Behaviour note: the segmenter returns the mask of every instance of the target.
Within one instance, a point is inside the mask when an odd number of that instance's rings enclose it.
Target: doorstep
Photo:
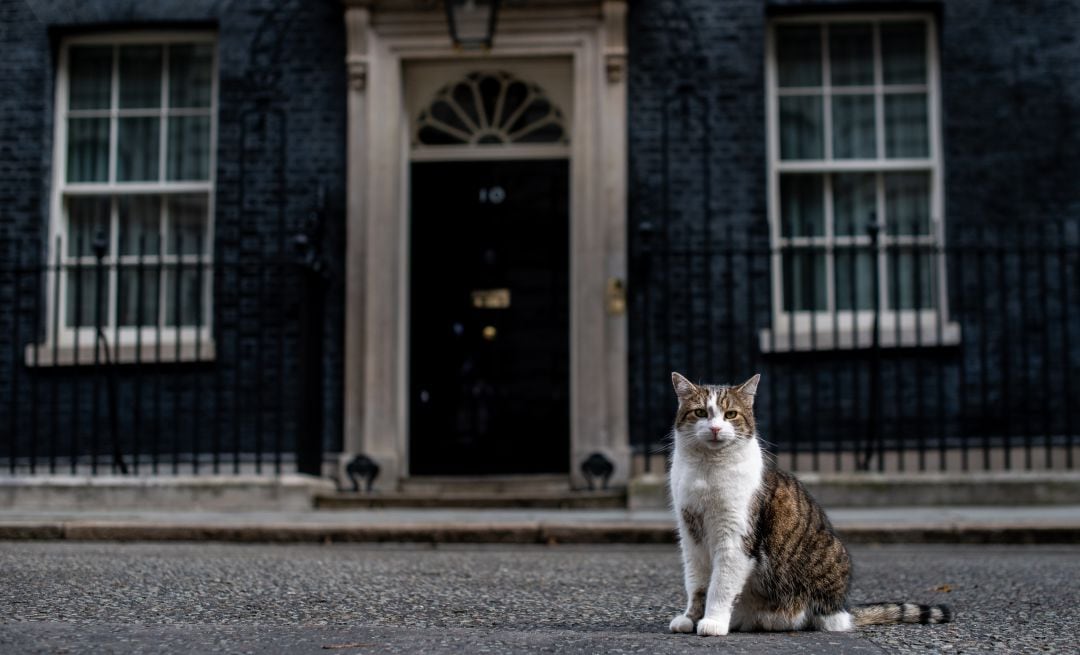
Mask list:
[[[317,494],[314,500],[317,509],[408,508],[466,508],[489,509],[509,508],[530,509],[619,509],[627,507],[626,489],[571,490],[568,475],[523,475],[518,476],[477,476],[473,477],[417,476],[402,481],[400,491],[367,493],[343,491]]]
[[[329,494],[317,494],[314,499],[315,507],[321,509],[336,510],[370,508],[475,508],[479,509],[510,508],[591,509],[617,509],[626,507],[627,495],[625,490],[600,490],[596,491],[528,492],[514,492],[508,491],[492,493],[460,491],[428,492],[364,493],[341,492]]]

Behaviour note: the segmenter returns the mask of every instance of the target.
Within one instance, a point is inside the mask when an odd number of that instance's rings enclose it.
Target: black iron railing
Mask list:
[[[1073,469],[1080,440],[1076,398],[1080,387],[1080,224],[1050,221],[1025,225],[953,227],[930,238],[912,238],[915,227],[874,226],[856,240],[771,242],[767,231],[726,229],[717,238],[673,241],[653,224],[635,233],[631,307],[631,437],[638,454],[663,456],[674,407],[669,375],[674,369],[703,382],[736,382],[762,372],[756,408],[761,436],[787,466],[800,470],[944,470]],[[322,452],[321,345],[323,266],[313,245],[321,239],[315,226],[284,256],[110,261],[101,254],[71,263],[54,254],[47,264],[31,263],[35,250],[24,248],[0,274],[0,470],[11,473],[277,472],[294,469],[317,472]],[[875,264],[859,270],[856,250]],[[799,269],[795,254],[817,263]],[[646,455],[644,466],[663,466]]]
[[[772,239],[766,230],[728,231],[720,238],[669,241],[655,224],[641,225],[636,237],[632,320],[631,439],[646,468],[661,467],[675,406],[669,375],[674,369],[700,382],[733,383],[762,372],[756,408],[761,436],[787,467],[823,471],[1073,469],[1080,438],[1075,408],[1080,374],[1080,228],[1076,221],[964,227],[868,224],[865,232],[849,239]]]
[[[101,236],[87,249],[54,243],[48,263],[27,263],[39,253],[35,247],[15,252],[13,266],[0,269],[0,291],[4,296],[0,317],[0,464],[4,473],[278,473],[291,470],[319,473],[322,455],[322,267],[315,244],[320,237],[316,232],[296,238],[297,253],[212,259],[194,248],[188,256],[151,253],[143,241],[136,255],[109,258]]]

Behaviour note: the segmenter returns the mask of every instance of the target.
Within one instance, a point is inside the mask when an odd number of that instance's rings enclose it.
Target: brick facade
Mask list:
[[[961,347],[886,351],[877,365],[863,352],[763,356],[758,353],[758,330],[769,327],[770,299],[768,252],[750,253],[768,247],[765,81],[765,30],[771,15],[811,12],[931,12],[938,20],[942,89],[945,222],[948,242],[978,244],[982,225],[1013,225],[986,238],[1004,245],[1024,236],[1017,223],[1058,231],[1051,221],[1074,221],[1061,229],[1074,250],[1080,195],[1080,46],[1080,1],[986,4],[975,0],[893,2],[809,0],[684,1],[680,2],[632,2],[629,21],[630,245],[636,302],[631,304],[631,441],[647,450],[662,442],[675,406],[667,375],[673,368],[699,380],[734,381],[767,370],[759,413],[799,438],[831,440],[835,433],[864,434],[869,417],[871,365],[881,367],[888,433],[898,440],[922,432],[958,435],[1015,434],[1038,394],[1013,398],[1006,388],[1046,384],[1048,421],[1039,428],[1045,435],[1063,429],[1067,402],[1061,392],[1068,375],[1061,366],[1042,375],[1048,357],[1039,346],[1020,348],[1014,340],[1022,332],[1056,350],[1071,342],[1064,366],[1076,371],[1080,361],[1075,323],[1060,320],[1077,294],[1074,262],[1063,277],[1040,281],[1034,262],[987,256],[979,283],[975,258],[949,260],[949,300],[963,336]],[[852,425],[799,423],[800,416],[832,414],[862,416]],[[931,429],[910,418],[916,405],[935,424]],[[976,419],[984,395],[993,415]],[[654,227],[647,239],[637,228],[644,222]],[[1053,271],[1061,259],[1044,262]]]
[[[275,0],[235,3],[212,0],[193,0],[134,3],[118,0],[55,2],[2,0],[0,27],[5,48],[1,82],[0,195],[2,199],[0,265],[40,263],[42,237],[47,233],[52,149],[54,76],[58,46],[65,35],[121,30],[215,30],[218,36],[220,89],[214,257],[222,265],[215,288],[216,362],[196,365],[168,365],[138,373],[122,366],[116,380],[120,407],[130,409],[139,393],[146,426],[156,424],[163,430],[160,451],[187,450],[198,439],[204,452],[216,438],[227,451],[271,448],[280,434],[287,452],[293,449],[297,366],[298,280],[275,263],[294,258],[293,237],[321,204],[328,274],[323,332],[324,440],[329,451],[341,444],[341,414],[345,144],[345,83],[343,10],[335,3]],[[81,433],[79,450],[85,453],[93,426],[94,387],[102,380],[91,368],[35,371],[11,365],[21,354],[13,344],[13,312],[0,312],[0,378],[9,382],[19,375],[20,413],[14,417],[23,453],[32,430],[49,431],[55,423]],[[26,344],[33,329],[33,290],[28,277],[22,282],[20,340]],[[266,434],[260,447],[252,430],[261,424]],[[120,433],[131,434],[135,426],[125,417]],[[0,286],[6,300],[14,297],[10,282]],[[37,427],[30,406],[38,404]]]
[[[766,367],[761,414],[791,423],[807,406],[862,417],[842,429],[859,432],[866,428],[870,363],[861,351],[762,357],[758,352],[759,330],[769,326],[769,258],[757,250],[768,246],[764,36],[770,15],[791,12],[929,11],[937,16],[940,57],[945,218],[949,242],[977,241],[982,224],[1051,225],[1051,221],[1072,220],[1063,237],[1075,248],[1080,194],[1080,0],[989,3],[979,0],[903,1],[764,0],[630,0],[628,17],[631,439],[640,448],[653,446],[667,429],[672,402],[667,373],[674,368],[696,379],[734,380]],[[323,444],[329,453],[340,447],[343,374],[346,86],[343,9],[340,3],[297,0],[167,0],[137,3],[124,0],[0,0],[0,239],[0,267],[40,264],[49,217],[54,83],[58,45],[66,34],[131,29],[212,29],[218,33],[220,92],[214,258],[226,266],[215,290],[216,362],[118,374],[120,405],[128,406],[158,383],[170,400],[152,418],[166,427],[165,453],[220,434],[226,450],[255,448],[257,425],[290,443],[299,426],[293,403],[299,366],[298,319],[302,295],[298,279],[259,264],[293,257],[292,237],[321,205],[328,270],[323,325]],[[1061,390],[1065,374],[1038,374],[1050,358],[1064,358],[1065,370],[1080,370],[1080,334],[1063,305],[1080,293],[1074,257],[1065,275],[1041,282],[1049,301],[1036,299],[1023,260],[983,264],[1005,284],[986,290],[970,273],[979,262],[950,261],[950,297],[964,346],[884,353],[879,363],[888,407],[901,417],[904,408],[924,403],[944,433],[963,435],[987,430],[964,412],[965,403],[985,403],[977,379],[999,390],[1012,374]],[[19,310],[0,310],[0,406],[23,407],[18,416],[0,415],[19,436],[18,451],[27,452],[34,421],[44,430],[52,421],[88,433],[98,373],[88,369],[31,370],[16,363],[35,326],[31,285],[0,277],[0,306]],[[1010,349],[1010,335],[1022,329],[1039,333],[1056,351]],[[895,438],[925,429],[907,418],[892,427]],[[1060,393],[1044,405],[1057,422],[1065,413]],[[988,310],[1008,318],[987,329],[977,313]],[[34,379],[59,392],[32,399]],[[205,405],[220,419],[211,426],[199,416]],[[183,393],[169,395],[170,381],[186,380]],[[979,421],[1009,420],[1020,407]],[[990,405],[1002,405],[1003,394],[991,391]],[[1022,288],[1020,295],[1002,296],[1001,288]],[[695,244],[707,244],[713,254],[694,251]],[[26,408],[37,402],[36,419]]]

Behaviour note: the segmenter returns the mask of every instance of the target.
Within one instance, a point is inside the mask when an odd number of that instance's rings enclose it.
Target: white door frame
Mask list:
[[[408,474],[408,228],[409,117],[405,115],[403,75],[405,63],[415,60],[475,59],[496,67],[498,58],[569,57],[573,74],[573,116],[570,140],[570,443],[571,485],[583,486],[579,465],[590,453],[601,452],[616,464],[613,484],[624,484],[629,475],[630,455],[627,419],[627,344],[625,306],[609,296],[613,285],[626,288],[626,173],[625,0],[586,1],[572,7],[508,9],[500,14],[495,48],[486,52],[456,51],[450,43],[442,12],[386,9],[369,0],[345,0],[349,66],[344,424],[344,459],[361,452],[373,458],[382,468],[376,487],[393,491]]]

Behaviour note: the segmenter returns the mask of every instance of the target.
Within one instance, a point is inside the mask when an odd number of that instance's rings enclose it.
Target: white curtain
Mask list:
[[[824,176],[820,174],[785,174],[780,177],[781,216],[781,234],[785,237],[820,236],[824,234]]]
[[[135,195],[117,197],[117,209],[119,228],[119,254],[124,257],[137,257],[143,262],[141,267],[137,261],[120,266],[117,295],[119,324],[123,326],[143,325],[150,326],[157,324],[159,315],[158,302],[160,291],[156,264],[161,242],[161,197],[157,195]]]
[[[884,97],[884,116],[885,150],[886,157],[891,159],[902,158],[924,158],[929,156],[927,97],[926,93],[887,93]]]
[[[69,68],[68,109],[73,111],[110,109],[113,46],[72,46],[69,51]],[[107,117],[69,117],[67,127],[67,167],[66,174],[68,182],[107,182],[108,168],[109,123]]]

